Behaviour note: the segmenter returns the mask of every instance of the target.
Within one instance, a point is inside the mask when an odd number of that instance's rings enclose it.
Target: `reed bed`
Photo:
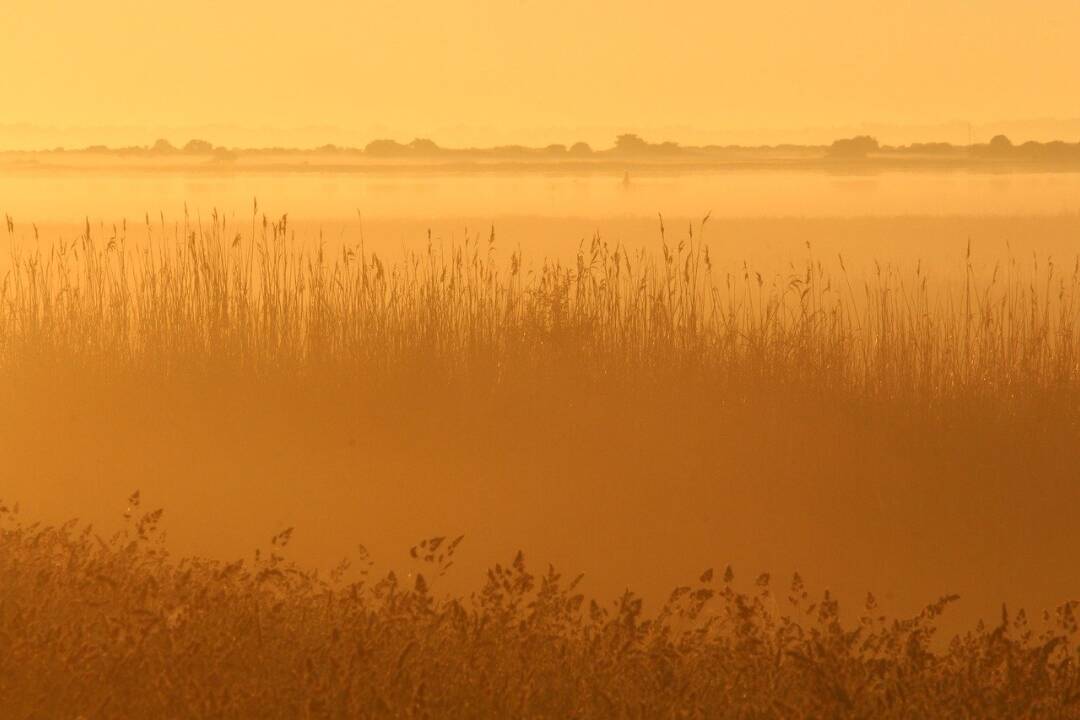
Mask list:
[[[665,604],[650,613],[630,590],[608,603],[589,599],[553,568],[534,575],[521,555],[491,569],[472,593],[460,597],[439,591],[440,578],[452,564],[461,538],[430,537],[412,548],[413,566],[377,577],[366,554],[324,576],[285,560],[291,529],[277,534],[260,553],[234,562],[171,558],[161,542],[160,511],[142,512],[135,494],[123,529],[108,539],[76,521],[53,527],[24,521],[0,503],[0,684],[6,717],[126,718],[131,717],[341,718],[506,717],[529,718],[1071,718],[1080,717],[1080,648],[1075,601],[1033,620],[1002,607],[1000,622],[976,627],[943,646],[934,639],[937,622],[954,598],[946,595],[912,617],[886,618],[870,595],[857,619],[843,621],[837,601],[828,594],[813,598],[797,574],[789,585],[774,590],[767,574],[740,586],[731,571],[705,570],[695,582],[675,589]]]
[[[662,225],[657,250],[632,252],[596,237],[581,246],[574,262],[542,261],[535,265],[519,250],[500,258],[494,236],[426,247],[391,262],[358,244],[327,253],[324,241],[304,244],[293,236],[286,216],[275,222],[253,214],[250,226],[238,230],[216,212],[208,221],[147,224],[136,241],[125,226],[91,229],[72,241],[20,240],[9,217],[10,263],[0,288],[0,366],[59,364],[106,372],[136,371],[162,375],[208,370],[238,374],[378,379],[414,370],[428,378],[463,379],[488,386],[529,381],[554,371],[594,378],[709,384],[732,400],[753,387],[784,388],[927,408],[976,399],[1004,405],[1075,397],[1080,377],[1080,256],[1063,270],[1051,259],[1018,260],[976,271],[970,247],[957,274],[933,276],[923,268],[877,265],[867,276],[851,277],[842,257],[818,259],[808,242],[805,259],[767,277],[748,265],[719,267],[700,238],[707,224],[670,243]]]

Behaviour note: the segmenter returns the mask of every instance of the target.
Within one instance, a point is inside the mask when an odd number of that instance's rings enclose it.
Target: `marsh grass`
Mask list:
[[[976,401],[1006,412],[1025,403],[1075,398],[1080,367],[1080,256],[1063,271],[1052,259],[1018,260],[977,270],[969,244],[957,274],[933,276],[919,264],[909,268],[878,264],[869,274],[851,277],[841,257],[823,261],[807,242],[805,259],[767,277],[750,266],[716,267],[701,236],[709,218],[676,242],[669,242],[661,220],[658,250],[633,252],[596,237],[581,246],[573,262],[542,261],[536,266],[518,250],[500,259],[494,234],[449,245],[431,243],[392,262],[357,244],[328,254],[323,240],[308,245],[294,238],[285,215],[277,223],[253,214],[250,228],[239,230],[215,212],[208,221],[146,223],[139,240],[130,239],[127,225],[94,231],[88,223],[79,239],[46,243],[19,239],[9,217],[10,261],[0,292],[0,364],[9,369],[24,364],[63,364],[106,373],[141,372],[162,375],[197,371],[329,378],[414,376],[458,380],[489,387],[555,375],[722,386],[725,397],[738,399],[754,387],[781,388],[926,409]]]
[[[553,568],[536,575],[520,553],[507,565],[495,565],[473,592],[458,597],[438,589],[461,539],[430,538],[413,547],[411,573],[374,575],[367,553],[324,576],[286,560],[291,530],[279,533],[255,557],[229,562],[170,557],[162,542],[161,511],[143,512],[135,493],[123,529],[108,539],[75,520],[57,527],[25,522],[0,503],[0,638],[0,691],[9,717],[327,717],[378,717],[1003,718],[1067,718],[1080,716],[1080,650],[1075,603],[1064,604],[1036,621],[1002,607],[999,623],[973,628],[940,649],[933,647],[937,623],[955,597],[942,597],[912,617],[886,618],[870,594],[856,620],[842,621],[838,602],[828,593],[813,598],[797,573],[787,588],[775,589],[768,574],[743,587],[729,568],[723,573],[705,570],[695,582],[677,588],[653,611],[629,590],[609,603],[592,600]]]

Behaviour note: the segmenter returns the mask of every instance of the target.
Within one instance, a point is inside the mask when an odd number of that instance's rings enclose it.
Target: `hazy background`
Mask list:
[[[364,143],[376,136],[429,136],[443,144],[610,142],[615,131],[633,131],[683,142],[823,142],[868,126],[886,143],[932,140],[967,142],[969,122],[975,140],[985,142],[994,131],[1013,132],[1015,140],[1077,139],[1080,97],[1073,91],[1080,6],[1070,0],[1039,0],[1021,5],[1007,0],[803,1],[767,0],[755,3],[613,0],[580,3],[563,0],[478,0],[466,3],[325,0],[293,8],[249,0],[146,3],[136,0],[71,3],[58,0],[7,0],[0,9],[0,67],[25,69],[4,74],[0,142],[5,147],[100,143],[148,143],[168,128],[223,143],[279,144]]]

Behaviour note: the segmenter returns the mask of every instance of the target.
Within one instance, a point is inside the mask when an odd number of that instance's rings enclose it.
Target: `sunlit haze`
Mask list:
[[[308,0],[0,0],[0,718],[136,718],[492,718],[1005,719],[1080,719],[1080,132],[1080,0],[617,0]]]
[[[3,144],[100,142],[105,127],[117,143],[151,143],[154,130],[219,127],[214,141],[241,143],[241,128],[257,141],[307,145],[328,142],[363,144],[375,137],[430,137],[447,144],[610,142],[615,131],[634,131],[683,142],[827,142],[837,133],[870,125],[888,143],[935,139],[966,143],[969,122],[981,134],[1009,128],[1025,139],[1050,139],[1066,130],[1080,139],[1080,113],[1080,94],[1067,91],[1075,81],[1080,4],[1067,0],[1020,3],[1003,0],[764,2],[481,0],[466,3],[322,0],[301,6],[245,0],[187,2],[6,0],[0,8],[0,64],[4,72],[0,140]],[[43,133],[5,127],[19,123],[55,130]]]

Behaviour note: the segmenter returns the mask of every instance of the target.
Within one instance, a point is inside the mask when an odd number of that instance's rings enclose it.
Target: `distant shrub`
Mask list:
[[[157,154],[171,154],[177,152],[177,148],[166,139],[157,139],[150,149],[150,152]]]
[[[191,154],[209,154],[213,152],[214,146],[208,141],[197,139],[193,139],[184,145],[183,152]]]
[[[409,153],[409,147],[393,140],[385,139],[379,139],[371,142],[366,145],[364,151],[367,154],[376,157],[390,157],[406,155]]]
[[[829,147],[828,153],[831,157],[842,158],[864,158],[868,155],[880,149],[878,141],[874,138],[869,136],[857,136],[855,137],[835,140]]]

